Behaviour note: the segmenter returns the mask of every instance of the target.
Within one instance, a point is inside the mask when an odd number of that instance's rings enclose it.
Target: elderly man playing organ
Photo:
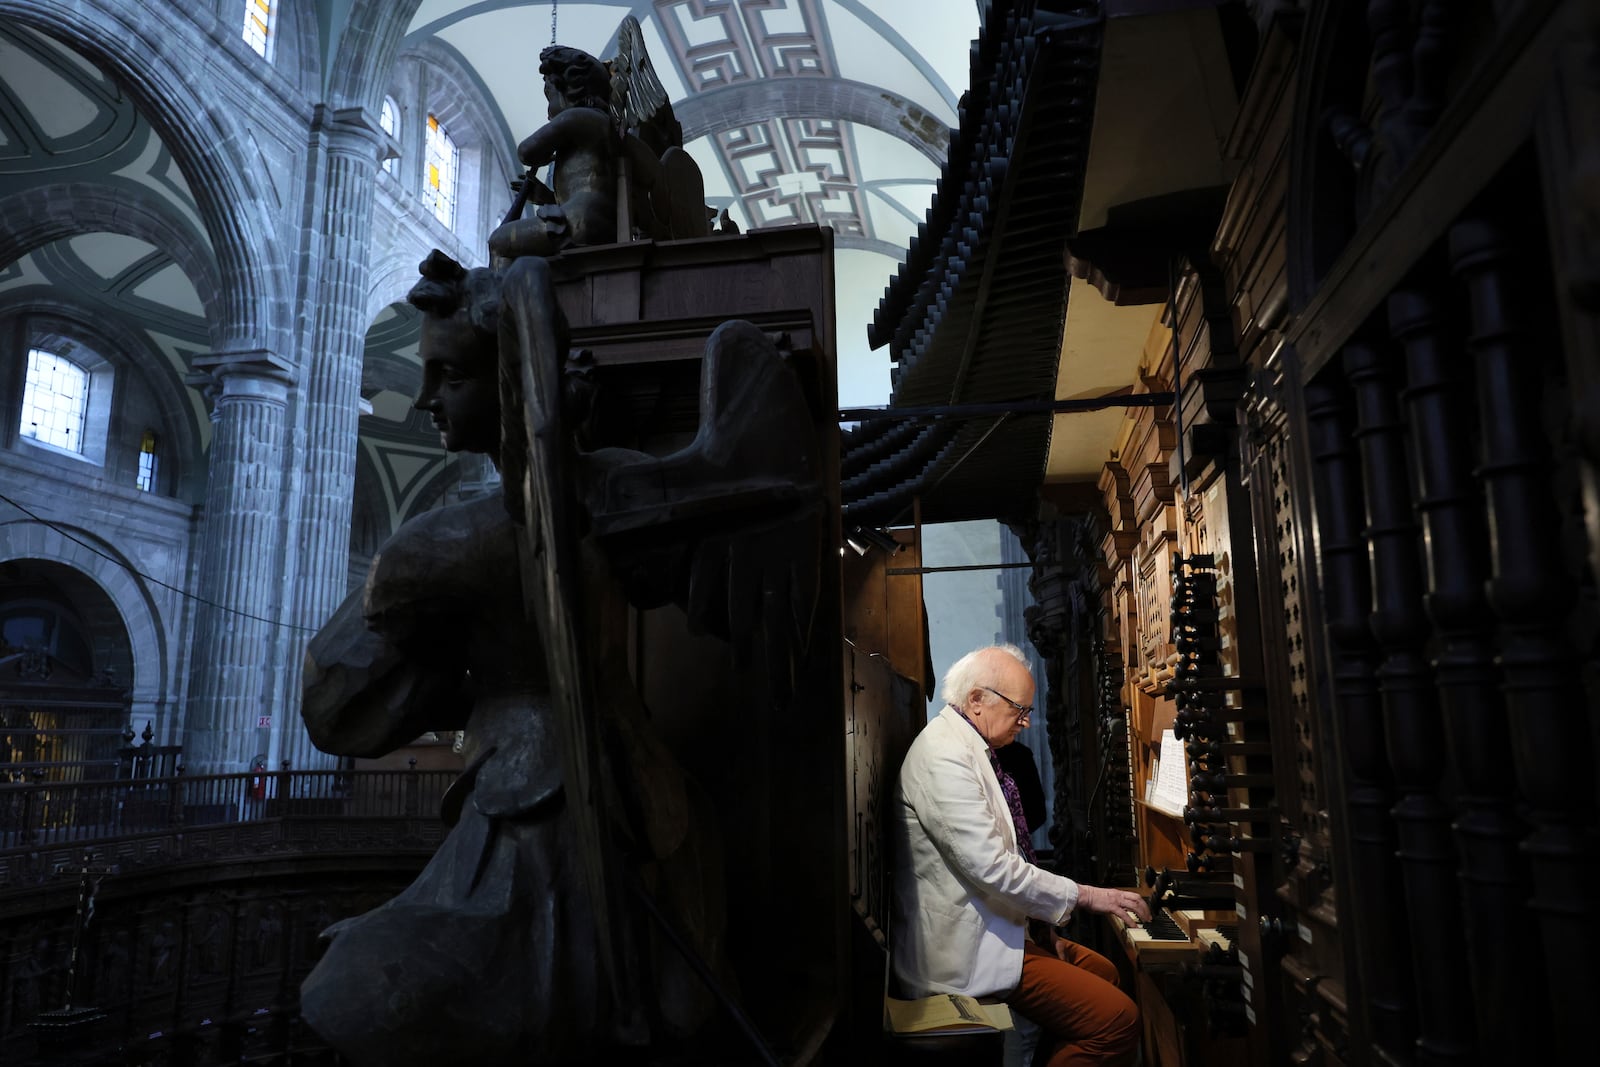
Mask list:
[[[1081,884],[1037,867],[1017,787],[1001,768],[994,752],[1015,740],[1030,718],[1036,685],[1019,648],[1003,645],[977,649],[955,663],[944,678],[942,694],[947,704],[915,739],[902,765],[896,797],[896,859],[893,964],[904,995],[919,996],[946,993],[999,997],[1042,1029],[1039,1063],[1055,1067],[1132,1064],[1139,1036],[1136,1005],[1117,987],[1116,968],[1102,956],[1055,934],[1075,909],[1117,915],[1134,924],[1151,917],[1144,899],[1132,891]],[[1029,920],[1044,943],[1028,939]]]

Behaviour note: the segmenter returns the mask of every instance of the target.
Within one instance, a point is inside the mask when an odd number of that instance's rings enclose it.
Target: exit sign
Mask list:
[[[257,726],[261,729],[271,728],[272,724],[272,718],[269,714],[263,716],[259,716]]]

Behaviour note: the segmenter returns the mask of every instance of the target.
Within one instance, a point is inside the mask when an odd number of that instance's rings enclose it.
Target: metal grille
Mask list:
[[[1290,692],[1293,707],[1296,783],[1303,830],[1319,835],[1327,834],[1326,813],[1319,793],[1303,633],[1298,561],[1295,537],[1295,515],[1290,488],[1289,449],[1286,435],[1278,434],[1270,439],[1265,448],[1277,554],[1276,561]]]

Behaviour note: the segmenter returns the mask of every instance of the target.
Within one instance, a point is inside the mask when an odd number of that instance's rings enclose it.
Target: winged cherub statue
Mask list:
[[[629,15],[619,31],[617,57],[609,65],[578,49],[553,45],[541,51],[539,69],[549,107],[549,121],[518,144],[518,157],[528,168],[510,210],[489,240],[491,254],[502,262],[526,255],[551,256],[568,247],[602,244],[642,237],[660,239],[703,236],[709,232],[703,183],[698,167],[682,146],[682,132],[646,52],[638,21]],[[535,172],[549,165],[553,174],[549,186],[539,180]],[[534,214],[524,216],[530,203]]]

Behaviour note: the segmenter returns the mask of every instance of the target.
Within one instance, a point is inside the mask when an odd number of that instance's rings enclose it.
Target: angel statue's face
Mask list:
[[[568,106],[568,101],[551,78],[546,78],[544,85],[544,91],[548,106],[548,117],[553,119]]]
[[[430,413],[446,450],[493,454],[498,448],[500,434],[497,371],[493,342],[474,331],[463,311],[449,317],[424,314],[419,351],[423,364],[423,382],[413,406]]]

